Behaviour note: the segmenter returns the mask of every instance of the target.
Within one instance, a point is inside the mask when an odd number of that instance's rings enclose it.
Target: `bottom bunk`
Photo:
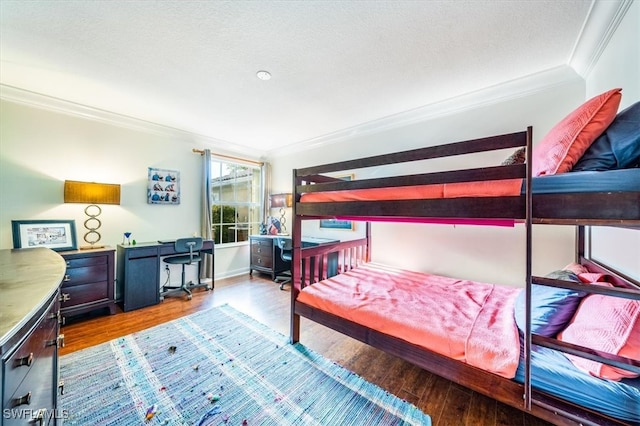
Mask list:
[[[300,315],[417,365],[433,373],[556,424],[640,424],[640,360],[630,361],[616,357],[619,367],[612,370],[623,376],[621,380],[607,380],[590,375],[575,365],[575,358],[553,349],[536,345],[550,335],[561,339],[566,324],[536,324],[537,317],[532,313],[531,329],[542,336],[532,335],[530,373],[532,390],[525,389],[527,371],[523,343],[523,290],[484,283],[480,283],[400,270],[368,262],[367,238],[320,248],[301,250],[302,279],[292,291],[292,341],[299,341]],[[571,304],[577,316],[580,302],[589,294],[580,291],[580,284],[574,283],[574,290],[540,286],[567,297],[561,302]],[[627,309],[635,327],[627,335],[640,336],[640,292],[630,289],[626,299],[637,311]],[[602,269],[593,265],[590,271],[564,271],[573,277],[588,282],[600,279]],[[567,323],[575,313],[557,307]],[[327,270],[337,270],[338,275],[324,279]],[[522,401],[525,393],[530,393],[530,405]],[[568,338],[565,346],[580,343]],[[552,279],[568,279],[562,275],[552,275]],[[534,293],[532,303],[535,312],[536,297]],[[627,281],[620,277],[615,277],[615,282]],[[588,269],[590,261],[582,259]],[[632,350],[637,358],[638,346]],[[557,327],[549,333],[548,326]]]

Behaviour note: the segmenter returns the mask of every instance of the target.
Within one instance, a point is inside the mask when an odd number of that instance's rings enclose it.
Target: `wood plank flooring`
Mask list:
[[[301,325],[301,343],[394,394],[412,403],[431,416],[434,426],[464,425],[513,426],[541,426],[551,424],[427,372],[408,363],[303,318]],[[265,276],[256,275],[251,277],[246,276],[216,281],[214,291],[195,290],[191,301],[185,298],[169,297],[158,305],[125,313],[121,311],[113,315],[101,315],[91,314],[69,320],[62,328],[65,338],[65,345],[59,352],[63,355],[120,337],[197,311],[224,304],[228,304],[285,335],[289,335],[290,290],[287,286],[284,290]]]

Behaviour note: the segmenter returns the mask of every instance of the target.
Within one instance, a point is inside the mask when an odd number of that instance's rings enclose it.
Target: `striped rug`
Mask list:
[[[286,337],[226,305],[196,313],[137,333],[60,357],[60,378],[64,380],[64,394],[59,397],[59,408],[69,413],[64,425],[319,425],[431,425],[430,418],[413,406],[299,344],[289,345]]]

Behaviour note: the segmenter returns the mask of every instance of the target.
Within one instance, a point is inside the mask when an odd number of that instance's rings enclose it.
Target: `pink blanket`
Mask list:
[[[519,289],[401,270],[376,264],[367,264],[348,272],[304,288],[298,296],[299,301],[390,335],[398,337],[436,352],[508,378],[514,377],[519,358],[519,347],[518,333],[513,314],[514,301]]]

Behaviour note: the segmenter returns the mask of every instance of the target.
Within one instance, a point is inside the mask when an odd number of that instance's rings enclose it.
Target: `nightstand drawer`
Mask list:
[[[273,260],[271,255],[268,255],[264,256],[252,254],[251,259],[251,265],[258,267],[271,268],[273,264]]]
[[[273,247],[269,245],[252,243],[251,246],[251,252],[252,256],[270,257],[270,259],[273,255]]]
[[[66,260],[67,269],[72,268],[86,267],[94,265],[107,264],[107,256],[92,256],[94,257],[76,258],[71,258]]]
[[[107,271],[108,265],[105,263],[96,265],[74,268],[68,268],[62,282],[62,288],[65,289],[72,286],[104,280],[107,275]]]
[[[101,282],[95,282],[83,284],[79,284],[63,288],[62,292],[68,296],[68,300],[61,301],[61,308],[73,307],[79,305],[92,302],[104,301],[109,299],[109,285],[107,281],[103,281]]]

